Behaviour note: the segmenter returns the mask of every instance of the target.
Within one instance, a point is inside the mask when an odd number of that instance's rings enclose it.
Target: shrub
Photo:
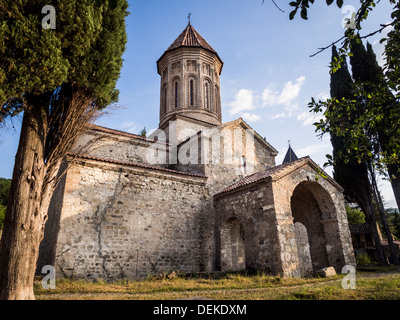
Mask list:
[[[356,256],[357,265],[364,264],[369,264],[373,262],[369,255],[366,253],[361,253]]]
[[[6,209],[6,207],[1,204],[0,205],[0,230],[2,230],[4,222],[5,215]]]

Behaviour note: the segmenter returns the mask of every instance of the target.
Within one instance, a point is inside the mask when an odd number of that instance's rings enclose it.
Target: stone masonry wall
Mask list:
[[[318,222],[322,225],[325,239],[325,247],[328,258],[328,264],[338,269],[347,264],[354,265],[355,261],[351,242],[351,238],[346,215],[343,196],[340,190],[339,190],[327,180],[318,175],[314,169],[306,165],[285,176],[280,178],[273,182],[274,203],[279,232],[279,244],[281,252],[280,256],[285,274],[289,276],[299,276],[299,265],[298,252],[295,235],[294,224],[294,219],[292,213],[292,195],[296,188],[301,185],[309,190],[317,203],[321,212]]]
[[[67,277],[116,279],[121,278],[137,279],[162,272],[182,270],[186,272],[201,271],[207,268],[213,259],[213,248],[208,247],[210,252],[203,252],[205,238],[212,237],[206,233],[212,231],[212,218],[209,213],[203,209],[209,199],[204,189],[204,178],[178,175],[112,165],[98,162],[86,161],[83,165],[75,164],[67,174],[62,209],[58,222],[60,227],[56,245],[55,262],[57,274]]]
[[[215,197],[216,225],[216,233],[217,267],[221,267],[220,245],[221,243],[221,230],[229,219],[233,218],[237,218],[240,222],[244,230],[246,270],[256,270],[276,274],[281,273],[282,269],[279,257],[278,238],[278,233],[276,219],[273,209],[273,201],[272,188],[271,184],[267,181],[246,189],[242,189],[238,192],[232,192],[224,194],[220,194]]]
[[[81,136],[74,146],[71,152],[74,153],[84,154],[90,156],[114,160],[142,164],[149,164],[148,161],[149,148],[155,144],[152,140],[146,141],[142,139],[122,135],[99,132],[91,130]],[[167,149],[166,144],[160,144],[158,149],[163,150]],[[165,167],[166,163],[161,164],[150,164],[159,167]]]

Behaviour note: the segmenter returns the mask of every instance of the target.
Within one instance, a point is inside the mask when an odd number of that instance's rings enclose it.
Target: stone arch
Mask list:
[[[240,222],[238,218],[232,217],[226,221],[223,225],[221,229],[221,271],[241,271],[246,269],[245,246],[245,237],[243,225]]]
[[[334,202],[329,192],[319,183],[315,181],[303,181],[296,185],[292,193],[290,201],[291,210],[294,226],[298,223],[305,227],[305,233],[303,232],[303,239],[300,241],[299,234],[295,234],[298,251],[300,268],[309,257],[303,255],[304,249],[307,245],[304,241],[304,234],[307,234],[310,255],[313,271],[326,267],[331,266],[338,268],[342,265],[344,260],[342,246],[340,238],[336,207]]]

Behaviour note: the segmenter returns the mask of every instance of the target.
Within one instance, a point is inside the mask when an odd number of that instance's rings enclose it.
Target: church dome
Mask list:
[[[220,61],[223,66],[223,62],[218,55],[217,51],[213,49],[211,45],[197,32],[193,26],[189,23],[188,25],[178,37],[167,49],[163,55],[158,61],[159,61],[163,58],[165,54],[181,47],[195,47],[202,48],[211,52],[215,54]],[[221,70],[222,72],[222,67]]]
[[[187,26],[167,49],[157,62],[158,73],[161,77],[160,94],[160,128],[164,126],[175,116],[182,116],[214,125],[218,125],[222,124],[221,113],[220,79],[223,63],[217,52],[211,46],[195,29],[190,23]]]

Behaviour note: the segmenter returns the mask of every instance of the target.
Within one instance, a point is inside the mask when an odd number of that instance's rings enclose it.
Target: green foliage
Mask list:
[[[300,8],[300,14],[302,19],[307,20],[308,20],[308,9],[310,5],[310,4],[314,4],[314,0],[295,0],[297,1],[292,1],[288,4],[293,7],[294,7],[294,10],[290,12],[290,13],[289,17],[292,21]],[[343,4],[343,0],[336,0],[336,3],[339,8],[341,8]],[[335,1],[333,0],[326,0],[326,4],[329,6],[330,5]]]
[[[367,253],[358,253],[356,257],[356,261],[357,265],[361,265],[370,264],[373,262],[372,260]]]
[[[309,106],[314,113],[323,112],[325,117],[316,124],[316,131],[322,135],[328,133],[341,138],[341,151],[336,155],[341,157],[346,164],[355,159],[358,163],[373,163],[383,175],[390,165],[395,174],[398,170],[400,146],[400,113],[400,104],[389,89],[389,85],[386,81],[382,70],[377,64],[375,55],[370,45],[367,45],[368,51],[361,42],[352,41],[352,54],[351,60],[353,77],[357,81],[352,85],[353,97],[333,97],[325,101],[316,102],[313,98]],[[333,73],[332,77],[340,71],[341,67],[337,72]]]
[[[147,135],[147,131],[145,126],[140,132],[139,135],[143,137],[146,137]]]
[[[4,222],[5,215],[7,202],[8,201],[11,184],[11,180],[9,179],[0,178],[0,230],[2,229]]]
[[[398,210],[394,209],[388,209],[390,210],[386,210],[386,213],[389,226],[390,229],[392,234],[396,239],[396,240],[400,240],[400,214]]]
[[[23,109],[22,98],[26,93],[37,95],[55,91],[64,83],[70,83],[77,87],[85,88],[86,92],[94,97],[99,109],[118,100],[118,92],[115,88],[122,64],[122,57],[127,39],[125,31],[125,19],[128,5],[126,0],[113,1],[113,6],[108,0],[101,4],[91,0],[30,0],[4,0],[0,6],[0,106],[2,106],[0,116],[9,116]],[[42,28],[41,22],[45,15],[40,12],[44,5],[53,5],[56,10],[56,30]]]
[[[6,210],[6,206],[3,206],[1,203],[0,206],[0,230],[2,230],[4,222],[5,214]]]
[[[366,222],[365,220],[365,216],[363,212],[357,208],[352,207],[348,205],[346,205],[346,211],[349,224],[361,224]]]
[[[0,178],[0,204],[4,206],[8,205],[7,204],[8,199],[11,185],[11,180],[9,179]]]

